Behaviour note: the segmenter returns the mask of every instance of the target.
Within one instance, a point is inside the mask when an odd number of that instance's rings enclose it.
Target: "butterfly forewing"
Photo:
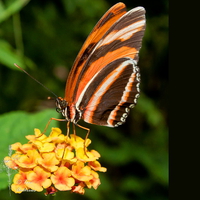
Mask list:
[[[97,73],[105,67],[111,62],[119,58],[128,57],[138,60],[138,53],[141,46],[142,37],[144,33],[144,26],[145,22],[144,17],[144,10],[140,7],[130,11],[121,17],[118,21],[113,24],[96,45],[92,53],[87,57],[86,61],[81,70],[78,76],[74,92],[74,101],[77,102],[82,92],[91,78]]]
[[[126,6],[122,3],[118,3],[109,9],[103,16],[95,26],[86,40],[79,53],[76,59],[68,77],[66,84],[65,98],[66,100],[69,104],[75,101],[73,97],[75,93],[74,94],[75,87],[78,77],[89,56],[95,47],[96,44],[101,40],[104,35],[110,28],[120,17],[126,13]]]

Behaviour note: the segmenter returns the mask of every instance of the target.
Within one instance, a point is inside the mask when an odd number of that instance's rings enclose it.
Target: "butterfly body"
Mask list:
[[[145,10],[141,7],[137,7],[127,12],[124,3],[118,3],[108,10],[96,25],[86,40],[79,53],[69,74],[66,84],[65,96],[63,99],[59,97],[56,101],[56,106],[57,108],[67,120],[76,124],[81,118],[86,122],[94,124],[112,127],[118,126],[124,123],[129,113],[130,108],[132,108],[136,105],[139,94],[140,75],[138,65],[137,67],[139,49],[141,48],[141,44],[145,28]]]

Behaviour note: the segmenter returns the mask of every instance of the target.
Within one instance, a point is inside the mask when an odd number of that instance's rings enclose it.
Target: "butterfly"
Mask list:
[[[117,127],[125,122],[131,108],[135,107],[140,91],[139,87],[140,83],[140,73],[137,65],[139,52],[144,34],[146,21],[145,18],[145,9],[142,7],[137,7],[127,12],[125,4],[121,3],[117,3],[106,12],[93,29],[86,40],[76,58],[68,77],[66,84],[65,94],[64,98],[58,97],[56,99],[56,109],[65,117],[65,121],[71,122],[76,125],[80,119],[81,119],[88,123],[111,127]]]

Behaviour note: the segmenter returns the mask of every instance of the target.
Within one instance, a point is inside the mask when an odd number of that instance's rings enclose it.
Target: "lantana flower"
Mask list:
[[[29,140],[27,144],[16,143],[11,145],[11,149],[16,152],[12,155],[4,158],[4,162],[7,167],[19,171],[14,177],[13,182],[11,186],[11,190],[16,193],[21,193],[25,191],[36,191],[40,192],[46,189],[45,194],[53,194],[59,191],[69,191],[81,194],[85,194],[85,188],[92,188],[97,189],[100,184],[99,174],[96,172],[106,172],[106,168],[101,166],[98,160],[100,158],[100,154],[94,150],[89,151],[87,148],[91,143],[90,139],[85,140],[74,134],[67,136],[63,134],[59,128],[53,128],[49,136],[47,136],[38,129],[34,129],[34,135],[25,136]]]

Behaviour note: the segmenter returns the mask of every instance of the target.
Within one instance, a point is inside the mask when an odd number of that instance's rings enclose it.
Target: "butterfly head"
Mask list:
[[[80,110],[77,110],[74,104],[69,105],[67,101],[64,99],[60,97],[57,97],[56,100],[56,110],[57,112],[62,114],[65,117],[67,121],[72,121],[70,122],[77,123],[81,118],[81,116],[82,114]]]
[[[66,108],[68,103],[62,98],[61,97],[57,97],[56,100],[56,110],[58,113],[62,113],[64,109],[65,111]]]

